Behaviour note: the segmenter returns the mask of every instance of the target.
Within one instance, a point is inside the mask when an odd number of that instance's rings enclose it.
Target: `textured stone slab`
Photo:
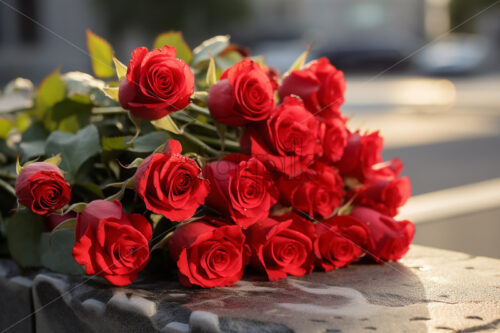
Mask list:
[[[33,321],[30,315],[33,310],[31,293],[32,281],[29,277],[21,276],[18,268],[11,260],[0,259],[0,332],[10,327],[9,332],[33,332]]]
[[[114,288],[95,280],[84,280],[51,273],[40,273],[33,281],[36,330],[40,332],[159,332],[179,333],[194,332],[384,332],[453,332],[500,331],[500,260],[418,246],[414,246],[403,262],[383,265],[358,264],[329,273],[317,273],[301,278],[294,277],[274,282],[252,281],[248,279],[228,288],[203,289],[183,288],[176,281],[139,282],[128,288]]]

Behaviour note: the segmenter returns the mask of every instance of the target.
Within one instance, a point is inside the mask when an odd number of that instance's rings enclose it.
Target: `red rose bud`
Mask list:
[[[261,160],[266,166],[270,170],[294,177],[304,172],[313,161],[315,157],[321,153],[322,149],[318,139],[318,122],[310,113],[306,111],[300,99],[293,97],[287,97],[282,104],[275,108],[267,121],[247,126],[241,138],[241,149],[243,153],[252,155]]]
[[[341,159],[344,151],[345,146],[347,145],[348,133],[343,120],[339,118],[335,118],[330,120],[326,122],[321,123],[320,128],[320,135],[323,148],[323,160],[329,164],[336,162]]]
[[[189,67],[183,60],[176,58],[176,48],[169,46],[163,46],[162,49],[156,49],[149,52],[147,48],[140,47],[132,51],[126,77],[120,85],[119,94],[119,100],[122,107],[130,111],[134,116],[148,120],[154,120],[159,119],[170,113],[183,109],[190,103],[190,97],[194,92],[194,76]]]
[[[70,201],[71,193],[71,188],[66,181],[60,169],[55,165],[45,162],[35,162],[23,167],[16,181],[15,186],[16,195],[18,199],[19,203],[29,208],[35,213],[41,215],[49,214],[62,208]]]
[[[335,168],[318,162],[308,171],[294,178],[290,178],[283,176],[279,179],[278,184],[280,195],[280,202],[286,206],[291,206],[296,210],[306,213],[312,218],[322,219],[330,216],[341,203],[344,195],[344,185],[340,176]]]
[[[278,89],[280,99],[283,100],[286,96],[297,95],[303,100],[306,107],[311,113],[323,120],[340,117],[340,108],[344,101],[344,96],[346,85],[343,73],[330,64],[329,60],[324,57],[306,64],[305,69],[293,71],[288,75],[284,77],[281,85]]]
[[[278,191],[270,174],[261,162],[253,157],[237,154],[233,154],[224,158],[224,160],[213,162],[206,164],[203,169],[203,176],[208,179],[211,186],[211,191],[207,197],[206,201],[206,205],[213,208],[223,215],[228,217],[238,225],[245,229],[257,221],[267,218],[270,208],[276,203],[278,196]]]
[[[197,285],[206,288],[222,286],[229,286],[240,280],[249,257],[249,250],[245,244],[245,236],[238,225],[228,225],[218,220],[211,218],[205,218],[184,225],[176,229],[168,244],[169,251],[172,257],[177,263],[179,279],[182,285],[187,286]]]
[[[315,259],[313,251],[313,244],[315,237],[314,225],[310,222],[294,214],[287,214],[287,215],[271,217],[252,225],[248,230],[247,235],[247,243],[251,247],[252,251],[251,265],[255,268],[260,270],[266,273],[269,280],[272,281],[284,278],[288,275],[301,276],[313,272]]]
[[[74,259],[81,265],[85,266],[86,274],[102,276],[111,283],[118,286],[124,286],[130,284],[136,279],[138,274],[147,264],[149,257],[148,243],[152,236],[152,229],[146,218],[139,214],[125,214],[119,201],[110,202],[103,200],[96,200],[89,203],[78,216],[75,236],[76,240],[72,251]]]
[[[371,248],[370,243],[370,232],[367,226],[363,223],[349,216],[335,216],[327,220],[315,224],[317,238],[314,244],[314,249],[317,260],[317,266],[321,267],[323,270],[327,271],[346,266],[358,260],[364,253],[366,248]]]
[[[398,260],[408,251],[415,232],[415,228],[412,222],[405,220],[398,222],[392,218],[384,215],[372,209],[363,207],[356,207],[349,215],[366,224],[370,230],[371,237],[373,242],[371,247],[366,250],[368,254],[377,261],[381,261]]]
[[[274,106],[273,89],[271,80],[258,63],[248,59],[236,63],[222,74],[220,81],[210,88],[208,99],[208,106],[211,114],[215,121],[231,126],[241,126],[249,122],[261,121],[266,119],[272,111]]]
[[[379,131],[364,135],[360,135],[359,131],[350,134],[342,157],[336,164],[342,177],[352,177],[362,182],[373,173],[372,167],[376,164],[382,161],[383,138],[379,135]]]
[[[403,163],[399,158],[395,158],[390,161],[385,162],[377,164],[373,166],[373,172],[374,176],[393,177],[393,178],[398,177],[401,173],[403,169]]]
[[[195,161],[180,154],[182,149],[181,144],[175,140],[170,140],[164,153],[156,153],[149,156],[144,160],[138,168],[135,175],[135,187],[138,194],[144,201],[147,209],[157,214],[160,214],[172,221],[183,221],[193,216],[199,206],[203,204],[209,191],[209,185],[207,181],[201,177],[201,170]]]
[[[63,215],[53,214],[48,215],[46,219],[45,220],[45,225],[48,231],[52,231],[55,228],[60,224],[69,219],[75,218],[76,217],[76,213],[72,211],[69,212]]]
[[[404,205],[411,196],[411,183],[408,177],[397,178],[380,176],[376,176],[369,179],[361,189],[351,190],[350,197],[355,196],[354,203],[355,204],[372,208],[383,214],[393,217],[398,214],[398,208]]]

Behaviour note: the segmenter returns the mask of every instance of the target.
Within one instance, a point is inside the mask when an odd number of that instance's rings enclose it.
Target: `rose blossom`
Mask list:
[[[372,238],[372,246],[367,249],[367,253],[376,261],[393,260],[398,260],[409,250],[409,246],[413,238],[415,232],[415,228],[412,222],[405,220],[399,222],[372,209],[364,207],[355,207],[349,215],[366,224],[370,230],[370,234]]]
[[[411,195],[411,183],[408,177],[401,177],[399,178],[383,176],[375,176],[368,179],[364,185],[359,189],[351,190],[350,197],[354,197],[354,204],[372,208],[386,215],[393,217],[398,214],[398,208],[402,206],[407,202]]]
[[[323,57],[306,64],[304,69],[292,71],[289,75],[285,76],[281,85],[278,90],[280,99],[283,100],[286,96],[297,95],[303,100],[306,107],[312,114],[324,120],[340,117],[340,107],[343,103],[346,86],[343,72],[337,69],[331,64],[327,58]]]
[[[364,253],[366,248],[369,248],[371,239],[370,232],[365,224],[349,216],[335,216],[327,220],[315,224],[317,238],[314,244],[314,249],[317,259],[317,265],[327,271],[346,266],[358,260]]]
[[[62,208],[70,201],[71,193],[71,188],[66,181],[60,169],[56,166],[46,162],[34,162],[23,167],[16,180],[15,187],[16,195],[18,199],[19,203],[29,208],[35,213],[41,215],[49,214]]]
[[[136,172],[135,176],[135,187],[138,194],[144,201],[147,209],[155,213],[160,214],[173,221],[183,221],[193,216],[199,206],[203,204],[206,197],[209,191],[209,185],[207,181],[201,177],[201,170],[195,161],[180,154],[182,150],[181,144],[178,141],[170,139],[163,153],[156,153],[149,156],[141,163]]]
[[[343,120],[339,118],[335,118],[330,120],[326,122],[322,122],[320,126],[320,134],[323,150],[323,160],[328,163],[332,163],[336,162],[341,159],[344,149],[347,144],[348,134]]]
[[[373,176],[391,177],[394,178],[398,177],[401,173],[403,169],[403,162],[398,158],[394,158],[394,159],[374,165],[372,169]]]
[[[314,263],[315,259],[313,251],[313,244],[315,237],[314,225],[311,222],[304,219],[295,214],[288,214],[286,215],[270,217],[256,223],[249,228],[247,234],[247,244],[249,244],[252,250],[251,265],[256,268],[266,273],[269,280],[272,281],[286,277],[287,275],[300,276],[311,273],[314,268]]]
[[[203,176],[208,179],[211,185],[211,191],[206,199],[207,206],[212,207],[220,213],[230,218],[241,227],[245,229],[257,221],[267,217],[270,209],[277,201],[278,191],[270,174],[262,163],[256,158],[239,154],[233,154],[227,156],[222,160],[206,164],[203,168]]]
[[[245,243],[245,237],[239,226],[225,224],[220,220],[208,217],[180,226],[174,233],[168,244],[169,251],[178,268],[179,281],[185,286],[197,285],[206,288],[221,286],[229,286],[240,280],[249,257],[249,250]]]
[[[102,276],[114,285],[123,286],[130,284],[136,279],[138,274],[147,264],[149,257],[148,241],[150,241],[152,236],[151,224],[141,214],[126,214],[122,209],[121,203],[117,201],[111,202],[103,200],[96,200],[89,203],[78,216],[75,236],[76,240],[72,251],[74,259],[81,265],[85,266],[86,274]]]
[[[280,195],[280,202],[286,206],[291,206],[295,209],[307,213],[309,217],[322,219],[330,216],[341,203],[344,195],[344,185],[340,176],[335,168],[319,162],[317,162],[309,170],[294,178],[290,178],[286,176],[280,177],[278,184]]]
[[[237,63],[225,71],[218,82],[209,89],[208,106],[211,114],[215,121],[231,126],[240,126],[250,122],[265,120],[273,109],[274,105],[273,88],[271,79],[257,62],[247,59]]]
[[[184,61],[176,57],[176,48],[169,46],[164,46],[160,49],[155,49],[151,51],[144,47],[140,47],[132,51],[126,77],[120,85],[119,94],[119,100],[122,107],[128,110],[134,115],[140,118],[148,120],[154,120],[159,119],[172,112],[180,110],[186,107],[190,102],[190,97],[194,91],[194,76],[189,67]]]
[[[373,171],[372,167],[376,164],[382,161],[383,138],[379,135],[378,131],[369,134],[361,135],[359,131],[349,134],[348,140],[342,158],[335,164],[338,168],[340,173],[343,177],[352,177],[361,182],[365,182],[365,178],[369,177]]]
[[[300,99],[293,97],[287,97],[281,105],[277,106],[266,121],[247,126],[241,138],[241,149],[243,153],[253,155],[264,163],[269,170],[282,173],[288,176],[295,176],[306,170],[308,166],[312,163],[315,157],[321,153],[321,148],[318,137],[318,122],[310,113],[306,111]]]

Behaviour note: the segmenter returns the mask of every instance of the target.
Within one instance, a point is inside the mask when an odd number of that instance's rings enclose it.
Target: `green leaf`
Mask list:
[[[126,76],[127,72],[127,66],[125,65],[121,62],[115,57],[113,57],[113,61],[115,68],[116,73],[119,80],[121,81]]]
[[[140,124],[142,119],[134,115],[129,111],[128,114],[129,120],[131,121],[135,128],[135,133],[133,137],[128,141],[128,144],[132,144],[135,140],[140,134],[141,130]]]
[[[83,268],[74,259],[71,252],[75,242],[75,232],[72,230],[62,230],[55,233],[51,237],[49,232],[41,233],[40,242],[41,264],[45,267],[56,272],[67,274],[83,274]]]
[[[0,118],[0,139],[7,139],[9,132],[14,126],[12,122],[9,119],[5,118]]]
[[[120,136],[118,137],[103,137],[101,141],[102,148],[104,151],[121,150],[125,150],[133,145],[128,143],[131,137],[129,136]]]
[[[60,163],[62,159],[61,153],[58,154],[47,159],[44,162],[52,164],[58,166]]]
[[[117,87],[105,87],[101,89],[105,94],[108,97],[118,102],[119,100],[119,88]]]
[[[176,134],[182,134],[181,130],[179,128],[174,121],[170,116],[171,115],[167,115],[157,120],[151,121],[152,124],[156,127],[167,131]]]
[[[135,180],[134,177],[132,177],[122,182],[120,190],[116,193],[115,194],[108,197],[104,200],[110,201],[119,200],[121,200],[127,188],[132,189],[134,188],[134,184]]]
[[[40,236],[44,229],[44,222],[42,217],[33,213],[28,209],[23,209],[15,212],[6,222],[6,233],[9,251],[16,262],[23,267],[35,267],[41,264],[39,251]]]
[[[15,120],[15,125],[18,131],[21,133],[25,132],[30,126],[32,123],[32,121],[30,115],[26,113],[22,113],[18,114]]]
[[[38,89],[36,100],[36,110],[35,112],[39,119],[43,117],[46,111],[51,108],[57,103],[62,101],[66,96],[66,87],[64,82],[61,77],[58,69],[57,69],[43,80]]]
[[[138,137],[134,142],[134,147],[128,150],[133,152],[140,153],[148,153],[153,151],[159,146],[165,143],[168,137],[165,133],[159,132],[152,132],[145,135]]]
[[[67,97],[75,101],[82,103],[91,103],[97,106],[113,106],[118,104],[111,98],[107,96],[103,90],[106,86],[105,82],[85,73],[75,71],[66,73],[61,76],[66,85],[67,91]]]
[[[141,158],[136,158],[136,159],[126,166],[124,167],[127,169],[138,168],[143,161],[145,159]]]
[[[20,155],[18,151],[16,161],[16,172],[18,176],[22,170],[22,168],[20,164]]]
[[[207,72],[206,81],[208,86],[210,87],[216,84],[217,80],[216,67],[214,59],[211,55],[210,57],[209,64]]]
[[[235,51],[231,51],[229,52],[224,52],[224,56],[218,55],[220,56],[215,57],[215,63],[218,69],[222,71],[224,71],[238,62],[244,59],[244,58],[240,52]]]
[[[64,213],[65,214],[70,213],[68,212],[73,211],[77,213],[81,213],[86,206],[88,204],[84,202],[78,202],[80,203],[75,203],[70,206]]]
[[[295,70],[300,70],[303,66],[304,65],[308,55],[310,51],[312,46],[310,44],[305,51],[298,57],[289,69],[284,75],[285,76]]]
[[[108,78],[113,77],[115,73],[113,62],[114,51],[110,44],[105,40],[95,34],[89,30],[87,30],[87,45],[91,60],[93,70],[95,75],[99,77]]]
[[[93,89],[101,89],[105,86],[105,82],[101,80],[97,79],[90,75],[82,72],[75,71],[73,72],[69,72],[62,75],[61,74],[61,78],[64,82],[66,86],[67,90],[67,96],[69,97],[77,95],[89,96]]]
[[[153,48],[159,49],[165,45],[172,46],[176,48],[177,52],[177,58],[184,60],[188,65],[194,57],[191,50],[185,41],[183,37],[181,32],[177,31],[171,31],[160,34],[156,39],[153,44]]]
[[[70,229],[73,230],[76,228],[77,220],[76,218],[69,218],[58,224],[50,233],[51,237],[55,234],[54,233],[58,231]]]
[[[222,36],[224,35],[220,35],[211,38],[205,41],[193,50],[193,56],[192,65],[195,66],[201,65],[204,62],[208,62],[211,56],[215,57],[226,48],[229,44],[230,37],[228,35]]]
[[[93,125],[89,125],[74,134],[61,131],[55,131],[51,133],[46,142],[45,151],[47,155],[62,153],[61,169],[67,171],[72,179],[82,164],[90,158],[99,152],[101,148],[100,143],[98,129]]]
[[[28,109],[32,108],[34,104],[35,90],[32,82],[26,79],[22,78],[17,78],[9,82],[5,87],[3,95],[0,93],[0,113],[7,113],[19,111]]]
[[[17,198],[15,189],[7,182],[2,179],[0,179],[0,188],[12,195],[15,198]]]
[[[105,197],[101,189],[98,184],[87,182],[79,182],[74,184],[73,183],[73,188],[78,188],[88,192],[96,196],[101,199]]]
[[[20,148],[22,152],[22,155],[24,161],[29,160],[35,157],[42,156],[45,154],[45,140],[34,140],[36,141],[21,142],[20,144]]]
[[[59,130],[68,132],[75,133],[81,128],[89,124],[91,115],[92,104],[88,103],[83,103],[68,99],[66,99],[56,104],[46,113],[44,121],[45,128],[50,132],[55,130]]]

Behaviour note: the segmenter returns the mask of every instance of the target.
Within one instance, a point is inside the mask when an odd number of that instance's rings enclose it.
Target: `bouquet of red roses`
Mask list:
[[[179,281],[186,286],[214,287],[231,285],[241,279],[248,265],[270,280],[311,273],[315,269],[327,271],[346,266],[365,256],[379,262],[399,260],[408,250],[415,231],[412,222],[393,220],[399,209],[410,198],[410,180],[401,176],[402,162],[397,159],[387,162],[382,161],[383,138],[376,132],[361,132],[349,128],[347,118],[340,113],[346,87],[343,73],[323,57],[306,63],[307,51],[281,76],[258,57],[251,57],[245,49],[230,43],[227,36],[213,37],[191,51],[178,32],[169,32],[158,36],[151,51],[142,46],[133,51],[127,67],[116,59],[109,43],[88,31],[88,45],[95,77],[81,72],[51,73],[36,91],[26,79],[17,79],[6,88],[4,94],[24,97],[22,106],[4,111],[2,119],[0,184],[3,188],[1,211],[6,220],[1,229],[11,256],[23,267],[44,266],[64,273],[79,273],[83,266],[86,274],[102,276],[114,285],[123,286],[132,283],[146,266],[153,251],[167,252],[177,267]]]

